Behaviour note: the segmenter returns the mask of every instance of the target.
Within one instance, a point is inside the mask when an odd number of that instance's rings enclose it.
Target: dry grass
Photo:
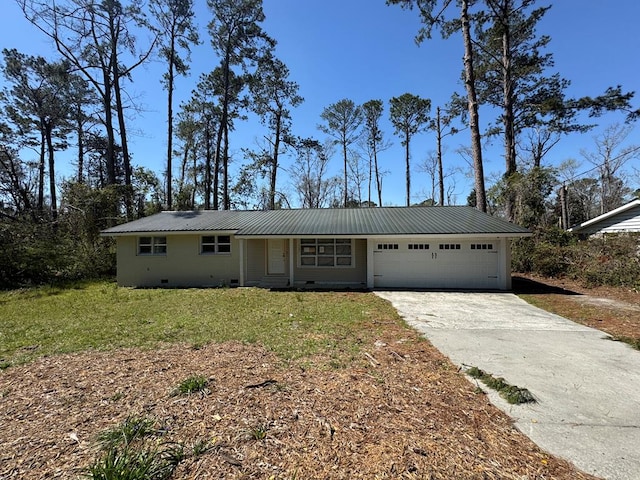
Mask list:
[[[634,345],[640,345],[640,292],[634,290],[617,287],[598,287],[590,288],[570,279],[556,279],[537,276],[520,274],[518,278],[514,280],[514,289],[524,299],[534,305],[590,327],[604,331],[616,339],[620,339]]]

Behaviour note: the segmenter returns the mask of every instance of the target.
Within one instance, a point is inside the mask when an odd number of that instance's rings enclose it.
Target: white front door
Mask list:
[[[272,275],[285,274],[285,240],[279,239],[268,239],[268,274]]]

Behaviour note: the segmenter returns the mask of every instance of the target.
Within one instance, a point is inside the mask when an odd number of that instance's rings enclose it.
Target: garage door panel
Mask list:
[[[374,283],[375,287],[402,288],[455,288],[464,289],[468,288],[485,289],[497,288],[498,272],[498,243],[476,242],[444,241],[416,242],[412,240],[396,241],[386,249],[374,249]],[[417,249],[420,244],[422,249]]]

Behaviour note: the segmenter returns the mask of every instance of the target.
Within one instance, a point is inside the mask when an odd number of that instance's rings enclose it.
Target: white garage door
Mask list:
[[[494,241],[410,240],[377,242],[374,246],[374,287],[393,288],[426,288],[493,289],[498,287],[498,243]]]

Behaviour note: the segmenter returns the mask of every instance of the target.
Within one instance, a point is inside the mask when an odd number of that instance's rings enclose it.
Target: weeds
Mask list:
[[[486,386],[499,392],[501,396],[511,404],[536,403],[535,399],[528,389],[515,386],[508,384],[503,378],[499,377],[497,378],[474,366],[467,369],[466,373],[470,376],[483,382]]]
[[[203,376],[199,375],[195,375],[189,377],[181,382],[176,388],[173,395],[187,395],[200,392],[203,393],[208,393],[208,380]]]
[[[192,453],[194,457],[198,457],[204,454],[209,451],[212,447],[209,441],[205,440],[199,440],[193,444],[192,449]]]
[[[106,450],[106,453],[90,467],[87,476],[93,480],[119,480],[123,479],[132,480],[144,480],[153,479],[162,480],[170,478],[175,469],[175,465],[163,459],[161,454],[157,450],[141,449],[132,448],[128,446],[123,447],[113,446]]]
[[[104,449],[110,449],[122,445],[127,446],[137,440],[157,434],[158,431],[154,428],[154,420],[149,418],[143,417],[130,416],[118,427],[103,432],[98,435],[98,441]]]
[[[627,344],[629,345],[633,348],[637,350],[640,350],[640,338],[636,338],[627,336],[610,336],[606,338],[608,338],[614,341],[622,342]]]
[[[177,466],[190,457],[183,444],[178,442],[160,442],[161,430],[154,428],[155,420],[144,417],[129,416],[119,427],[98,434],[98,441],[102,449],[102,455],[87,470],[87,477],[93,480],[165,480],[171,478]],[[194,444],[191,450],[191,456],[196,457],[201,456],[211,448],[206,440],[200,440]]]
[[[267,437],[270,426],[268,422],[264,422],[258,424],[253,427],[248,429],[248,433],[250,437],[257,441],[264,441]]]

